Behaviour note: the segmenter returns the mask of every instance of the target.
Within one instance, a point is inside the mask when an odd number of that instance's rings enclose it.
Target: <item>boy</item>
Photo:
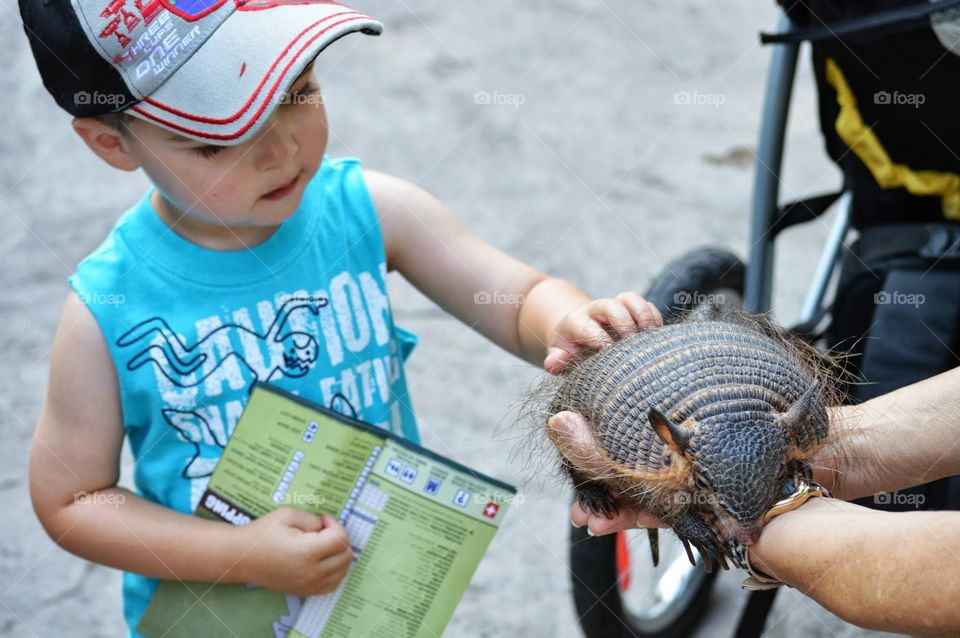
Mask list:
[[[417,440],[402,364],[416,339],[394,324],[386,291],[386,272],[395,269],[448,311],[518,357],[559,373],[573,356],[660,321],[657,310],[633,292],[594,302],[572,284],[548,277],[485,244],[462,227],[442,204],[412,183],[363,169],[357,161],[326,159],[327,123],[311,62],[331,42],[353,30],[378,35],[381,24],[337,3],[309,0],[21,0],[21,16],[45,85],[61,106],[74,116],[73,128],[95,154],[117,170],[143,169],[154,186],[122,217],[102,245],[78,265],[54,340],[48,393],[31,450],[31,498],[40,521],[57,544],[89,560],[124,570],[124,612],[132,636],[160,578],[214,582],[245,582],[300,596],[329,592],[343,578],[352,558],[344,529],[332,520],[285,507],[240,528],[190,516],[255,382],[266,381]],[[122,437],[128,436],[135,459],[136,494],[116,486]],[[476,302],[487,290],[525,300],[521,305]]]

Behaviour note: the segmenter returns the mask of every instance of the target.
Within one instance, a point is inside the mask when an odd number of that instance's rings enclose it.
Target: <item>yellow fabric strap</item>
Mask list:
[[[857,101],[834,59],[829,57],[826,62],[826,80],[836,91],[840,111],[835,123],[836,131],[841,139],[867,167],[880,187],[886,189],[901,187],[914,195],[923,196],[936,195],[942,197],[942,209],[945,217],[952,220],[960,220],[960,174],[925,170],[916,171],[905,165],[893,162],[872,129],[865,124],[857,108]]]

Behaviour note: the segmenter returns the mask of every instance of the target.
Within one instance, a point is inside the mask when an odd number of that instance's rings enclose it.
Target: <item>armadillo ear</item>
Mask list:
[[[667,446],[679,454],[683,454],[689,444],[690,436],[679,426],[675,424],[668,418],[655,408],[650,408],[648,415],[649,421],[654,430]]]
[[[778,423],[793,435],[798,433],[802,429],[809,418],[815,402],[819,380],[815,379],[809,387],[804,392],[793,404],[788,411],[780,414],[777,418]]]

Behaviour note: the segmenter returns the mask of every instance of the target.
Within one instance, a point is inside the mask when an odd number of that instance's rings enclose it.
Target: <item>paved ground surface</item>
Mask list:
[[[370,166],[422,184],[450,205],[470,228],[488,241],[550,273],[573,279],[596,296],[643,288],[668,260],[699,245],[716,244],[744,254],[747,248],[747,211],[760,102],[769,52],[757,46],[757,31],[775,23],[773,2],[666,0],[644,2],[569,0],[451,4],[437,0],[362,0],[358,7],[382,18],[387,30],[381,39],[352,38],[336,44],[321,58],[320,69],[334,135],[329,153],[358,155]],[[0,636],[120,636],[119,574],[68,555],[47,538],[32,515],[26,486],[27,447],[46,386],[48,348],[68,274],[147,184],[141,174],[117,174],[87,153],[44,91],[35,72],[12,0],[0,0],[0,41],[7,43],[7,57],[0,70],[0,114],[5,125],[0,141],[0,361],[0,502],[4,511],[0,548]],[[523,487],[524,501],[512,511],[453,619],[447,635],[467,637],[522,635],[529,637],[581,636],[571,600],[567,556],[567,491],[554,481],[531,476],[510,453],[515,441],[509,414],[538,371],[503,353],[443,313],[398,277],[389,284],[398,322],[420,333],[424,341],[408,364],[426,445]],[[815,123],[809,68],[803,67],[795,100],[784,197],[825,190],[838,182],[837,172],[825,163]],[[796,316],[825,227],[818,224],[784,234],[777,266],[776,311],[785,322]],[[793,593],[779,598],[767,636],[853,636],[866,635]],[[743,601],[735,574],[723,577],[700,636],[727,636]]]

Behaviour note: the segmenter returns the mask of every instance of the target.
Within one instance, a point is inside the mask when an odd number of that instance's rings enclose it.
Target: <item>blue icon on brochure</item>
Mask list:
[[[469,502],[471,494],[470,492],[459,488],[456,495],[453,500],[453,503],[462,508],[466,506]]]
[[[392,476],[399,476],[403,466],[401,462],[396,459],[390,459],[387,463],[385,469],[386,473]]]
[[[427,481],[424,487],[423,491],[427,494],[432,496],[436,496],[439,491],[440,486],[442,485],[442,481],[436,478],[437,477],[430,476]]]
[[[401,480],[407,483],[412,483],[417,475],[417,470],[411,466],[407,465],[409,466],[404,467],[402,471],[400,476]]]

